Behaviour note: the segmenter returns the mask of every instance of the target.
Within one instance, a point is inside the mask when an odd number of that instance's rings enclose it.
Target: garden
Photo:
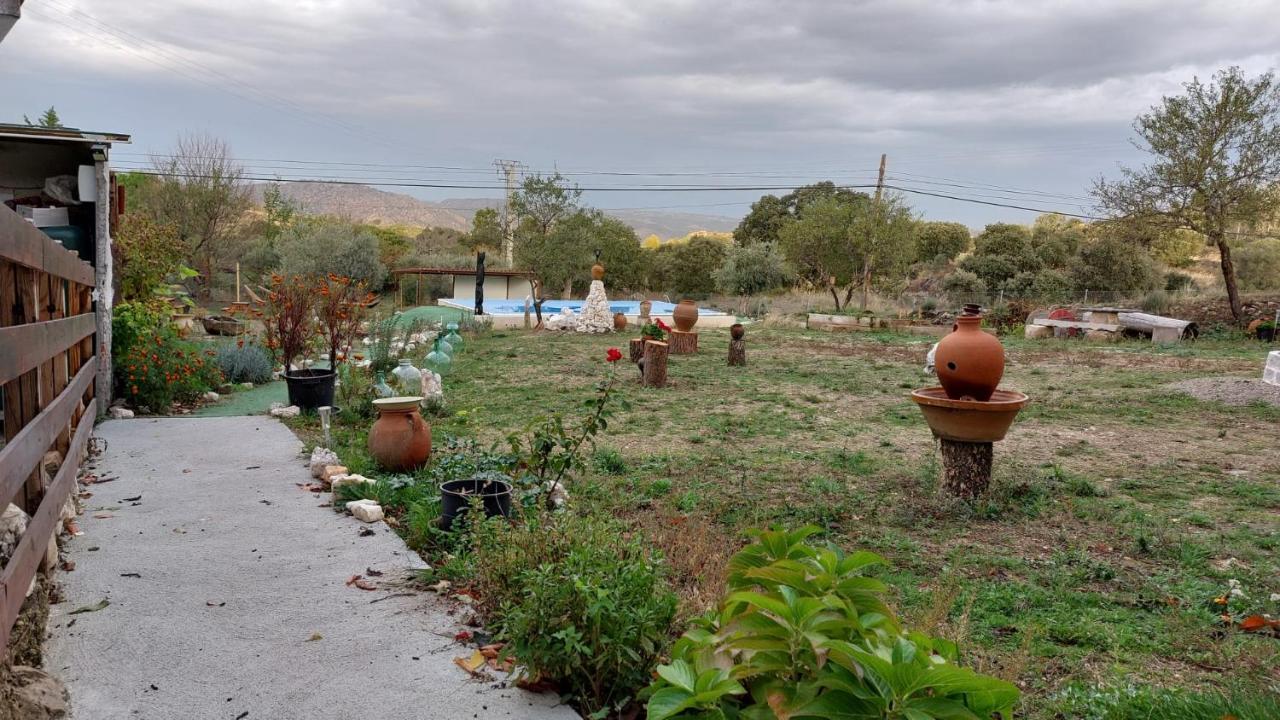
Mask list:
[[[991,488],[970,501],[944,491],[938,449],[909,393],[933,382],[921,369],[932,339],[890,332],[818,333],[769,322],[748,326],[749,363],[726,366],[730,332],[704,330],[697,353],[670,357],[666,388],[647,388],[626,357],[627,337],[466,327],[441,376],[443,393],[423,414],[432,438],[429,463],[390,472],[369,453],[378,371],[422,362],[436,344],[409,339],[446,330],[403,326],[389,315],[372,319],[366,369],[353,362],[340,370],[335,413],[327,425],[307,413],[288,421],[310,447],[328,444],[354,478],[335,491],[335,507],[366,498],[430,565],[421,582],[471,607],[480,628],[466,635],[493,668],[521,667],[522,686],[556,692],[589,717],[1218,717],[1262,718],[1271,713],[1280,654],[1269,620],[1280,612],[1280,467],[1271,448],[1280,407],[1259,401],[1238,405],[1198,400],[1170,386],[1193,377],[1257,374],[1257,347],[1234,337],[1204,337],[1193,345],[1063,342],[1048,345],[1006,335],[1007,368],[1001,386],[1025,392],[1032,400],[996,451]],[[509,505],[494,503],[489,488],[500,488]],[[460,482],[475,493],[441,493]],[[466,671],[487,678],[484,661]]]

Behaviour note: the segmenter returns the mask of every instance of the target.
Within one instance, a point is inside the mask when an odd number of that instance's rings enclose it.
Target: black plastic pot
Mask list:
[[[1276,328],[1260,328],[1255,329],[1257,339],[1264,342],[1274,342],[1277,332]]]
[[[335,373],[329,370],[303,369],[285,375],[289,404],[298,406],[301,410],[311,412],[322,406],[333,406]]]
[[[481,475],[470,478],[446,481],[441,486],[442,512],[439,526],[446,531],[451,528],[455,518],[469,510],[471,501],[477,497],[481,499],[486,517],[511,517],[512,485],[506,481]]]

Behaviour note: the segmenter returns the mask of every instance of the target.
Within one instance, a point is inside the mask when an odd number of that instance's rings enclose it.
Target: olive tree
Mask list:
[[[1218,72],[1207,84],[1196,78],[1184,85],[1184,94],[1166,98],[1134,121],[1139,147],[1151,155],[1148,165],[1140,168],[1123,168],[1119,180],[1098,180],[1093,191],[1103,207],[1114,215],[1199,232],[1219,250],[1221,270],[1233,318],[1239,323],[1243,317],[1232,253],[1230,228],[1234,222],[1249,222],[1276,209],[1277,195],[1267,190],[1280,179],[1280,88],[1271,72],[1248,79],[1237,66]]]

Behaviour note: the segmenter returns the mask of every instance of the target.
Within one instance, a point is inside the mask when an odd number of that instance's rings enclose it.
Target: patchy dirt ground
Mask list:
[[[1242,406],[1258,402],[1280,407],[1280,386],[1266,384],[1262,380],[1234,377],[1209,377],[1190,379],[1167,385],[1169,389],[1187,394],[1200,400],[1221,402],[1233,406]]]

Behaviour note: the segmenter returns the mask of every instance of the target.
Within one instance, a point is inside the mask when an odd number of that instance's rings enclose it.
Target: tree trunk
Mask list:
[[[993,454],[993,444],[964,442],[943,439],[940,441],[943,461],[943,485],[948,492],[956,496],[970,500],[985,492],[990,482]]]
[[[572,278],[566,280],[563,292],[562,299],[567,300],[571,299],[572,287]]]
[[[835,305],[835,309],[838,313],[841,309],[841,301],[837,290],[834,284],[829,285],[829,289],[833,297]]]
[[[1243,325],[1242,308],[1237,285],[1236,275],[1229,245],[1226,240],[1225,235],[1220,229],[1209,234],[1210,238],[1217,246],[1220,252],[1220,263],[1229,302],[1233,318],[1237,326]]]
[[[868,259],[863,275],[863,282],[861,304],[861,310],[866,310],[871,282],[871,276],[872,268],[871,261]]]
[[[697,352],[698,348],[698,334],[695,332],[684,332],[674,329],[670,331],[668,342],[671,354],[693,354]]]
[[[731,340],[729,344],[728,355],[728,366],[746,366],[746,347],[745,340]]]
[[[638,363],[644,353],[646,339],[642,337],[643,338],[631,339],[629,345],[629,355],[631,363]]]
[[[668,345],[663,342],[650,340],[645,343],[643,386],[648,387],[654,387],[661,388],[666,386],[667,378]]]

